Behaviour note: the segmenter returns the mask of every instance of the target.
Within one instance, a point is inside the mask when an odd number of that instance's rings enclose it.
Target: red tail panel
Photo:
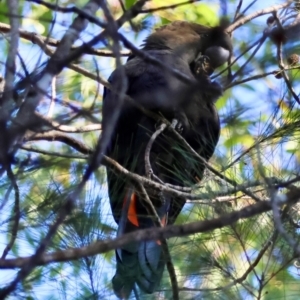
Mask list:
[[[135,193],[131,191],[130,198],[129,202],[130,200],[128,211],[127,218],[131,223],[137,227],[139,227],[139,223],[137,214],[136,205],[137,198]],[[125,197],[123,203],[123,209],[126,205],[126,204],[128,197],[129,191],[128,193]]]

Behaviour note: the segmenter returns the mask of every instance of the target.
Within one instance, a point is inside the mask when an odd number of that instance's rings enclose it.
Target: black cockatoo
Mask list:
[[[195,151],[206,160],[211,157],[219,138],[220,126],[218,115],[214,103],[221,94],[221,88],[217,83],[211,82],[209,76],[214,69],[226,62],[232,50],[231,40],[222,27],[210,27],[182,21],[176,21],[158,29],[145,40],[142,50],[169,66],[194,80],[194,85],[184,82],[174,74],[135,55],[130,56],[125,66],[125,72],[128,82],[127,95],[147,110],[170,121],[177,120],[176,128]],[[146,293],[152,293],[159,285],[165,265],[159,240],[148,242],[132,243],[116,251],[116,273],[113,279],[113,289],[118,298],[127,299],[136,284]],[[131,171],[145,176],[145,151],[150,138],[160,124],[158,120],[147,115],[129,101],[123,102],[106,154]],[[197,183],[202,178],[205,166],[179,141],[171,130],[166,129],[154,142],[149,157],[155,180],[179,186],[185,186]],[[107,169],[109,195],[112,212],[118,227],[118,236],[137,230],[155,226],[153,219],[143,204],[143,200],[140,192],[133,183],[116,175],[112,170]],[[186,201],[147,189],[149,196],[155,207],[163,225],[173,224]],[[110,119],[118,98],[109,90],[105,88],[103,100],[103,132],[110,126]],[[120,70],[116,69],[108,78],[113,90],[121,80]]]

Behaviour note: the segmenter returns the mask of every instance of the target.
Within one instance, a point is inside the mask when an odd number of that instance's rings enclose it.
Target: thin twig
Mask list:
[[[49,118],[51,118],[52,117],[55,104],[56,94],[56,76],[54,76],[52,80],[51,87],[51,100],[48,111],[47,116]]]
[[[102,128],[101,124],[91,124],[79,126],[72,126],[61,124],[60,123],[55,121],[50,118],[43,116],[37,112],[36,111],[35,116],[41,120],[41,123],[47,124],[51,129],[67,133],[81,133],[94,131],[98,131],[102,129]]]
[[[236,72],[233,76],[230,77],[231,81],[233,81],[237,76],[241,74],[244,69],[252,59],[261,47],[267,38],[268,37],[268,33],[266,32],[264,32],[263,35],[260,40],[258,44],[254,50],[246,61]]]
[[[73,159],[84,159],[84,160],[88,159],[88,155],[78,155],[66,154],[52,151],[48,151],[31,147],[27,146],[23,146],[20,148],[26,151],[33,152],[45,155],[47,155],[55,157],[59,157]]]
[[[246,10],[249,10],[253,4],[256,4],[254,3],[258,1],[256,0],[254,0],[250,3],[249,4],[241,13],[241,17],[242,16],[248,11]]]
[[[239,14],[242,4],[243,4],[243,0],[239,0],[239,2],[236,8],[236,9],[234,16],[234,20],[233,18],[234,22],[239,16]]]
[[[144,9],[140,10],[140,13],[151,13],[156,12],[161,10],[174,9],[178,7],[193,3],[202,1],[200,0],[189,0],[187,1],[175,4],[163,6],[157,7],[156,8]]]
[[[263,256],[268,249],[274,242],[277,238],[278,236],[278,232],[274,231],[270,238],[268,240],[264,245],[257,255],[255,259],[249,266],[242,276],[238,277],[240,278],[235,279],[230,283],[226,285],[217,287],[215,288],[202,288],[198,289],[190,288],[184,288],[184,287],[179,290],[184,291],[195,291],[210,292],[224,290],[229,289],[238,284],[240,284],[247,279],[248,275],[252,272],[261,260]]]
[[[282,75],[287,86],[295,101],[299,104],[300,104],[300,99],[294,90],[290,81],[288,75],[285,70],[282,53],[282,41],[279,41],[279,42],[277,46],[277,57],[279,68],[281,69],[282,73]],[[278,28],[283,32],[282,24],[278,18],[276,13],[273,13],[273,15],[277,23]]]
[[[26,134],[25,139],[24,137],[25,142],[31,141],[35,141],[44,140],[53,142],[55,141],[59,141],[67,144],[71,146],[71,147],[84,154],[91,154],[92,150],[91,148],[86,147],[85,143],[82,142],[75,138],[60,132],[56,131],[47,131],[49,132],[41,133],[30,133]]]
[[[43,36],[38,34],[34,32],[27,31],[23,29],[19,28],[19,34],[21,38],[25,39],[33,43],[37,43],[37,41],[42,41],[49,46],[56,47],[60,44],[61,41],[53,38]],[[84,52],[84,54],[100,56],[107,57],[114,57],[114,54],[110,51],[98,49],[91,47]],[[11,28],[9,25],[0,22],[0,32],[7,33],[11,32]],[[121,51],[119,56],[125,56],[125,57],[130,55],[130,52],[126,51]],[[76,46],[72,46],[71,48],[72,50],[76,50],[80,47]]]
[[[153,144],[157,137],[166,129],[167,125],[164,123],[162,123],[158,128],[152,135],[146,147],[145,152],[144,158],[145,160],[145,169],[146,177],[148,177],[150,179],[152,175],[155,175],[151,166],[150,155],[152,147]]]
[[[190,151],[193,154],[204,164],[207,169],[217,176],[233,186],[237,186],[237,183],[233,180],[222,174],[214,168],[202,157],[190,146],[187,142],[176,130],[171,127],[170,127],[173,132],[179,140],[183,142],[183,143]],[[251,192],[246,189],[241,188],[243,189],[240,190],[246,194],[256,201],[261,201],[258,197]]]
[[[299,243],[294,240],[286,231],[283,226],[281,219],[280,206],[281,203],[278,201],[278,197],[276,192],[271,190],[272,195],[271,196],[271,200],[273,215],[273,219],[275,226],[275,227],[288,244],[293,250],[295,254],[299,257],[300,253],[300,250]],[[300,198],[300,192],[298,188],[292,187],[289,192],[285,195],[286,197],[286,201],[290,201],[291,203],[289,204],[292,204]]]
[[[0,96],[0,104],[1,108],[0,113],[0,122],[7,122],[10,116],[11,111],[14,105],[13,96],[13,91],[15,75],[16,67],[16,59],[18,50],[19,38],[19,34],[18,30],[19,28],[18,5],[18,0],[8,1],[9,17],[11,27],[9,48],[5,65],[5,82],[4,89],[2,95],[2,100]],[[0,134],[4,134],[3,132]]]
[[[72,209],[75,204],[76,199],[82,190],[88,178],[84,177],[82,180],[69,196],[65,204],[61,208],[56,219],[45,236],[40,243],[31,259],[21,269],[13,281],[0,291],[0,298],[4,299],[15,290],[19,283],[25,279],[32,271],[36,267],[36,262],[43,254],[50,243],[58,228]],[[65,57],[69,52],[71,46],[77,38],[79,33],[80,32],[85,29],[88,24],[87,20],[83,19],[80,17],[76,17],[66,33],[56,51],[47,64],[41,77],[37,84],[37,88],[45,92],[52,80],[53,76],[57,75],[59,62],[63,61]],[[16,117],[22,119],[21,123],[27,124],[33,112],[44,94],[40,92],[38,93],[34,93],[27,98]],[[97,11],[98,5],[95,0],[91,0],[83,8],[89,15],[90,11],[93,15]],[[13,138],[11,140],[12,143],[26,132],[26,126]]]
[[[178,187],[173,188],[167,184],[161,184],[138,175],[129,171],[114,160],[106,156],[103,156],[103,163],[104,165],[117,171],[120,175],[127,176],[131,180],[138,182],[142,182],[143,184],[148,186],[159,191],[163,192],[175,197],[181,197],[185,199],[196,200],[200,197],[212,197],[212,194],[199,196],[190,194],[190,189],[185,190],[184,188],[182,192]],[[92,149],[88,147],[83,143],[65,134],[53,131],[51,132],[33,134],[26,136],[26,141],[42,140],[53,141],[59,141],[65,143],[81,153],[86,154],[91,153]],[[252,198],[254,197],[253,194],[247,191],[248,185],[239,185],[234,181],[226,177],[213,168],[205,161],[207,168],[211,170],[215,174],[219,176],[223,179],[228,182],[233,186],[233,190],[228,190],[228,192],[221,192],[216,194],[216,196],[226,195],[229,193],[235,193],[239,191],[243,192]],[[255,197],[256,201],[262,200],[256,197]],[[255,185],[260,183],[252,183]],[[249,187],[254,186],[249,184]]]
[[[174,266],[172,262],[172,260],[168,245],[166,239],[164,239],[164,238],[160,240],[163,253],[170,279],[172,288],[173,296],[172,294],[172,299],[179,300],[178,285],[177,278]],[[149,214],[150,215],[154,217],[154,222],[157,227],[162,228],[161,220],[160,219],[153,204],[152,203],[145,188],[142,183],[138,184],[140,191],[141,189],[142,196],[145,201],[147,206],[147,210]]]
[[[259,16],[271,13],[279,10],[283,8],[287,7],[292,4],[293,0],[291,0],[279,5],[274,5],[264,9],[260,10],[257,11],[244,17],[240,18],[228,27],[227,27],[226,31],[229,33],[233,31],[239,27],[250,21],[255,18]]]
[[[40,4],[48,8],[52,11],[58,11],[62,13],[73,13],[84,19],[88,20],[89,22],[94,23],[102,27],[105,27],[105,24],[100,21],[99,19],[88,13],[83,9],[81,9],[75,6],[69,7],[64,7],[60,6],[56,3],[57,4],[52,4],[48,2],[46,2],[42,0],[26,0],[26,1],[35,3]]]
[[[19,227],[20,217],[21,216],[20,211],[20,196],[19,189],[15,176],[12,171],[10,166],[8,166],[7,173],[8,176],[11,182],[11,184],[14,190],[15,198],[14,204],[13,219],[13,223],[11,231],[11,236],[10,240],[8,244],[5,248],[2,254],[1,259],[5,259],[5,258],[8,253],[12,248],[16,240]]]

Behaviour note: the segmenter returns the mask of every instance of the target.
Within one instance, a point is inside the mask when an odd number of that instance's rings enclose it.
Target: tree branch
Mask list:
[[[81,258],[87,256],[95,255],[107,252],[115,249],[124,247],[128,243],[144,241],[167,239],[167,238],[187,236],[193,234],[206,232],[231,225],[242,219],[246,219],[272,210],[272,205],[270,201],[261,201],[237,211],[232,212],[215,219],[194,222],[183,225],[171,225],[166,227],[145,229],[132,232],[115,239],[108,239],[104,241],[98,241],[89,245],[89,246],[78,248],[71,248],[67,250],[58,251],[51,253],[45,253],[36,261],[36,265],[43,265],[55,262],[64,262]],[[34,256],[30,256],[28,257],[21,257],[13,259],[0,260],[0,269],[20,268],[27,264]],[[297,194],[290,198],[288,194],[286,196],[286,202],[281,204],[295,203],[295,199],[299,199],[300,193],[299,188]]]

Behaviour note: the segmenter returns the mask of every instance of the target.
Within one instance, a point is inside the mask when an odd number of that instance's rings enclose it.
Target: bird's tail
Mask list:
[[[121,299],[128,299],[136,283],[145,293],[151,293],[156,290],[161,280],[165,264],[160,241],[143,241],[128,244],[121,248],[116,250],[116,273],[112,280],[114,292]],[[131,187],[128,191],[124,200],[117,235],[118,236],[141,229],[150,228],[156,226],[143,204],[143,199],[139,198],[135,191]],[[167,221],[170,201],[164,198],[160,207],[156,209],[159,217],[163,226],[167,224]]]

